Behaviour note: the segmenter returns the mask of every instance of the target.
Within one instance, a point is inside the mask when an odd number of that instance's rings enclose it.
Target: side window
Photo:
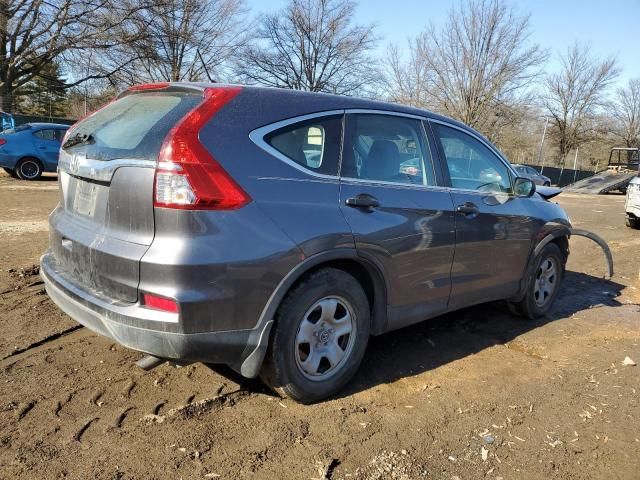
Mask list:
[[[268,134],[265,140],[274,148],[294,162],[314,172],[329,175],[337,175],[339,154],[341,141],[342,116],[331,116],[329,117],[320,117],[284,127]]]
[[[379,114],[352,114],[347,116],[347,123],[341,175],[343,177],[408,184],[434,185],[432,162],[421,121],[399,116]]]
[[[55,132],[55,139],[57,142],[61,142],[67,130],[65,129],[56,129]]]
[[[56,139],[56,130],[54,129],[44,129],[33,132],[33,135],[40,139],[44,140],[55,141]]]
[[[469,135],[457,129],[434,123],[433,126],[446,160],[451,180],[452,187],[464,189],[511,193],[511,182],[508,168],[494,153],[481,142]]]

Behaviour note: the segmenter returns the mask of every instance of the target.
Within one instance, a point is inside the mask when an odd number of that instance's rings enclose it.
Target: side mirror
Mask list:
[[[534,194],[536,190],[535,184],[531,179],[520,177],[516,177],[514,184],[514,192],[517,197],[521,197],[525,198],[530,197]]]

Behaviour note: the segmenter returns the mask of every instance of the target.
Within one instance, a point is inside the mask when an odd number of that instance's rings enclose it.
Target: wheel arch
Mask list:
[[[19,157],[17,161],[16,162],[16,167],[21,161],[26,160],[34,160],[38,161],[43,167],[44,163],[43,160],[38,157],[34,155],[24,155],[20,157]]]
[[[340,249],[313,255],[297,266],[283,279],[274,292],[262,312],[259,323],[274,319],[278,309],[288,292],[309,275],[321,269],[330,267],[339,269],[351,274],[360,282],[364,289],[370,304],[372,316],[372,333],[377,334],[382,332],[386,326],[386,309],[388,285],[382,273],[382,268],[374,259],[362,255],[354,249]]]
[[[526,294],[529,282],[532,266],[532,260],[537,257],[545,246],[552,242],[557,244],[564,256],[566,263],[569,253],[569,239],[571,235],[571,229],[568,225],[556,223],[550,223],[545,225],[543,229],[537,234],[537,243],[535,243],[529,255],[523,276],[520,282],[520,287],[517,294],[508,301],[513,302],[519,302]]]
[[[277,312],[287,294],[309,275],[323,268],[337,268],[353,275],[363,287],[371,308],[371,334],[376,335],[384,332],[387,327],[387,299],[388,285],[382,272],[382,267],[373,259],[361,255],[354,249],[340,249],[316,254],[306,259],[289,272],[276,288],[265,306],[258,321],[255,331],[261,332],[257,348],[243,354],[243,360],[239,370],[242,375],[251,378],[256,377],[260,370],[270,339],[270,330],[274,323]]]

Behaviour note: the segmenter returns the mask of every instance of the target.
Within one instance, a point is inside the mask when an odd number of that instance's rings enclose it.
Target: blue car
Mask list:
[[[15,177],[25,180],[34,180],[39,178],[43,172],[55,172],[57,168],[59,151],[62,140],[69,126],[64,124],[42,123],[29,123],[4,131],[0,135],[0,165],[6,172]]]

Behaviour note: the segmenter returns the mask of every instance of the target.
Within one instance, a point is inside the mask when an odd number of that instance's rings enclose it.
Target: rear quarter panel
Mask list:
[[[9,168],[14,169],[17,163],[20,159],[28,156],[37,158],[44,164],[35,151],[33,142],[31,138],[31,130],[7,135],[0,135],[3,138],[7,141],[4,145],[0,146],[0,165]]]
[[[337,179],[320,179],[300,171],[267,153],[250,140],[249,133],[255,129],[278,121],[316,112],[340,109],[341,103],[335,98],[321,95],[300,97],[294,94],[286,97],[284,102],[282,93],[277,91],[245,89],[227,106],[217,114],[201,132],[200,139],[214,157],[250,195],[258,206],[302,251],[305,257],[334,248],[354,248],[353,238],[349,227],[339,209],[339,183]]]

